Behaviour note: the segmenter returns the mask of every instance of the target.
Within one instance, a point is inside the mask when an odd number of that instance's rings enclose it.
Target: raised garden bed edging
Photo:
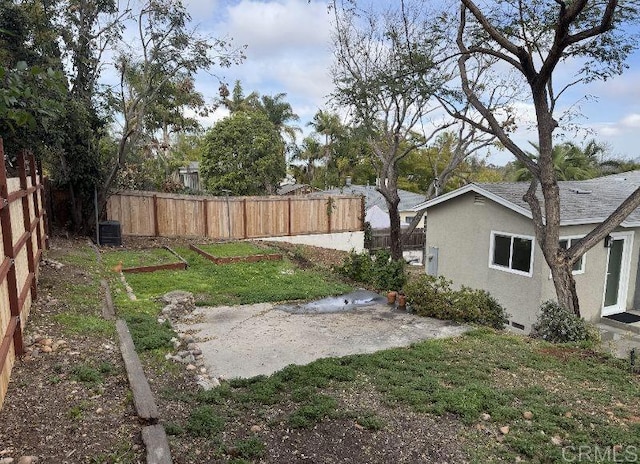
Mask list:
[[[171,248],[165,245],[166,246],[161,247],[177,257],[181,262],[170,263],[155,265],[145,266],[126,268],[122,269],[122,273],[139,273],[152,272],[164,270],[185,270],[189,267],[187,261],[183,258]]]
[[[283,259],[283,255],[278,253],[243,256],[221,257],[216,257],[194,245],[190,244],[190,249],[198,253],[207,259],[217,264],[246,263],[250,263],[264,261],[277,261]]]

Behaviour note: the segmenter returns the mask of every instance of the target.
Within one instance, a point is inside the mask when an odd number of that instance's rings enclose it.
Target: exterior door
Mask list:
[[[605,316],[618,313],[625,311],[629,277],[630,255],[632,244],[632,235],[628,234],[612,234],[611,245],[608,250],[607,269],[606,273],[602,315]]]

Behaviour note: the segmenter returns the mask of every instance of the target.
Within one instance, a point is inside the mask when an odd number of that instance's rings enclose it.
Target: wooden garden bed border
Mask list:
[[[177,262],[164,264],[155,265],[126,268],[121,269],[123,273],[137,273],[154,272],[164,270],[185,270],[189,267],[187,261],[171,248],[165,245],[161,247],[177,257],[181,261]]]

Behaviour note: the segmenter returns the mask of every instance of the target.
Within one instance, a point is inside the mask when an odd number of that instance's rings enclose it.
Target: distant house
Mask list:
[[[313,187],[307,184],[299,184],[295,183],[293,184],[285,184],[280,186],[276,191],[277,195],[287,196],[290,195],[304,195],[319,191],[319,189]]]
[[[427,273],[444,276],[458,285],[464,285],[488,291],[508,310],[513,327],[528,332],[536,320],[539,306],[544,301],[555,298],[555,290],[549,268],[535,239],[531,212],[523,197],[530,183],[494,183],[490,184],[471,184],[418,205],[415,210],[427,210],[426,239]],[[573,267],[582,315],[588,320],[595,322],[606,316],[622,322],[633,322],[634,317],[628,310],[640,307],[639,241],[634,235],[640,231],[640,209],[637,209],[605,240],[588,251]],[[588,180],[559,182],[561,199],[561,246],[567,246],[585,235],[617,208],[625,198],[640,186],[640,170]]]
[[[342,187],[325,190],[318,192],[323,195],[351,194],[364,196],[365,202],[365,220],[368,221],[373,229],[383,229],[389,227],[389,221],[388,208],[385,200],[381,193],[377,191],[375,186],[354,185],[350,183]],[[398,207],[401,223],[407,225],[412,221],[416,214],[414,207],[420,203],[424,202],[425,196],[404,190],[398,188],[398,194],[400,198],[400,202]],[[422,227],[421,223],[418,227]]]
[[[180,182],[186,187],[194,191],[200,191],[199,166],[199,161],[189,162],[189,165],[178,168],[178,174]]]

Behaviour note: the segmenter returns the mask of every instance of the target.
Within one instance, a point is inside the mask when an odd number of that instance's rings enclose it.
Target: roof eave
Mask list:
[[[489,199],[509,209],[530,219],[532,219],[532,215],[530,211],[509,201],[502,197],[482,188],[475,184],[470,184],[443,195],[439,196],[428,201],[417,205],[413,208],[413,211],[418,211],[429,208],[436,205],[465,194],[472,191]]]

